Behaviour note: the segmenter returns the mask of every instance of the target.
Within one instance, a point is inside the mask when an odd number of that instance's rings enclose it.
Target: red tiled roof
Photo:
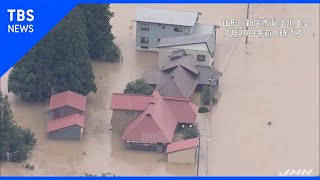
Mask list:
[[[164,99],[169,106],[173,114],[176,118],[179,124],[180,123],[188,123],[192,124],[196,122],[196,118],[198,110],[199,107],[188,99],[178,98],[168,97],[164,97]]]
[[[160,95],[159,92],[155,91],[152,97],[149,102],[147,109],[135,119],[131,121],[131,123],[126,127],[122,137],[123,140],[158,143],[168,143],[172,142],[173,135],[176,128],[177,122],[176,118],[175,118],[167,104]]]
[[[177,142],[172,143],[167,145],[166,153],[170,153],[182,150],[193,148],[197,146],[199,142],[198,138],[192,138],[194,139],[190,139]]]
[[[84,116],[76,113],[77,114],[74,114],[66,116],[52,120],[49,121],[47,125],[47,132],[51,132],[54,131],[68,127],[75,125],[77,125],[83,128],[84,128],[84,124],[85,118]]]
[[[186,98],[164,97],[163,98],[165,102],[166,102],[169,107],[171,112],[179,123],[190,123],[192,124],[196,122],[196,118],[198,110],[199,107],[188,99]],[[143,95],[131,94],[118,93],[114,93],[112,97],[111,104],[111,109],[129,110],[133,110],[144,111],[147,109],[152,96]]]
[[[114,92],[112,97],[111,104],[111,109],[131,110],[143,111],[147,109],[151,96],[149,96],[134,94],[115,93]]]
[[[59,93],[51,96],[51,98],[49,108],[50,111],[61,107],[68,106],[79,110],[84,112],[85,111],[86,103],[86,97],[77,93],[70,91],[64,91],[66,92]]]

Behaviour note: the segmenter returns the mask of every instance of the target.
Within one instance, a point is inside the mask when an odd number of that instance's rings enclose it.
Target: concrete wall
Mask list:
[[[52,118],[54,119],[65,116],[77,113],[82,115],[85,113],[81,111],[68,106],[63,106],[65,107],[58,108],[54,110],[53,111],[51,114]]]
[[[146,49],[141,49],[140,46],[145,46],[149,47],[149,50],[156,50],[155,48],[157,47],[158,43],[158,39],[170,37],[184,36],[191,35],[192,31],[192,27],[183,26],[179,26],[163,24],[160,25],[157,23],[156,23],[136,22],[136,43],[137,49],[145,50]],[[141,37],[149,37],[149,44],[144,44],[139,41],[141,41]],[[141,30],[141,25],[144,24],[148,24],[149,26],[149,31],[145,30]],[[174,27],[180,27],[182,28],[182,32],[176,32],[174,31]],[[189,30],[188,31],[187,35],[185,32],[185,29]],[[165,29],[162,29],[162,26],[165,26]]]
[[[188,149],[179,151],[168,153],[168,162],[171,163],[177,163],[192,164],[194,163],[196,155],[196,147]]]
[[[125,129],[125,128],[130,121],[134,119],[140,114],[142,113],[141,111],[137,111],[121,110],[113,110],[113,112],[111,120],[112,132],[115,133],[122,135]]]
[[[80,140],[81,138],[82,130],[81,130],[82,128],[76,125],[74,125],[69,127],[68,127],[58,130],[51,132],[48,133],[48,138],[51,139],[55,139],[72,140]]]
[[[177,46],[173,47],[169,47],[159,48],[159,68],[163,68],[163,66],[167,65],[170,61],[169,55],[174,51],[184,49],[187,54],[187,55],[191,55],[194,63],[197,65],[206,66],[211,66],[213,62],[213,58],[211,58],[209,51],[205,50],[192,50],[192,48],[190,47],[189,49],[185,48],[186,46],[181,47]],[[198,61],[197,59],[197,55],[205,55],[205,61]],[[193,46],[191,45],[190,45],[188,46]],[[198,49],[200,49],[199,47]]]

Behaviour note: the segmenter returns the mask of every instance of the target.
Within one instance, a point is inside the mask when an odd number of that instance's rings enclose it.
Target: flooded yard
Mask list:
[[[217,50],[215,54],[218,69],[224,73],[220,84],[219,103],[213,107],[207,132],[204,138],[208,139],[207,156],[201,159],[208,161],[207,175],[276,175],[281,171],[288,169],[313,169],[313,175],[319,174],[319,5],[258,5],[252,4],[250,8],[250,17],[281,18],[309,18],[311,22],[311,27],[304,30],[304,37],[295,39],[275,38],[270,39],[250,38],[246,47],[244,38],[239,39],[224,37],[224,30],[221,26],[217,33]],[[15,119],[21,126],[31,128],[35,133],[38,142],[30,157],[26,162],[36,166],[33,171],[22,168],[20,164],[2,162],[0,169],[1,175],[82,175],[86,172],[94,174],[100,174],[109,172],[119,176],[140,175],[148,175],[159,176],[174,175],[193,176],[197,173],[195,165],[176,165],[167,163],[165,154],[148,152],[126,151],[119,136],[111,135],[110,126],[112,112],[109,108],[112,92],[122,92],[127,83],[140,77],[145,70],[157,69],[158,65],[158,54],[150,52],[140,52],[135,50],[135,27],[132,21],[135,15],[135,9],[138,5],[126,5],[116,4],[110,6],[115,15],[111,22],[113,26],[112,30],[116,38],[116,43],[122,51],[123,61],[115,64],[95,61],[92,63],[98,89],[97,93],[88,95],[84,136],[81,141],[67,141],[49,140],[46,135],[46,121],[50,118],[47,114],[48,108],[48,102],[40,103],[25,103],[6,91],[6,81],[8,73],[2,78],[2,92],[9,95]],[[199,22],[203,23],[222,26],[222,20],[229,18],[246,19],[246,4],[228,5],[217,4],[189,5],[148,4],[139,6],[202,12]],[[202,114],[197,117],[203,120],[209,118],[209,114]],[[268,121],[272,122],[272,126],[267,126]]]

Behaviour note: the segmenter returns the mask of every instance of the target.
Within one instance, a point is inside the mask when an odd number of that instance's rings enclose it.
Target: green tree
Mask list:
[[[0,145],[0,161],[6,161],[8,160],[14,162],[20,162],[27,159],[29,153],[32,148],[36,143],[36,139],[34,138],[34,134],[28,129],[24,129],[17,125],[13,120],[13,116],[11,108],[7,96],[3,96],[0,91],[0,140],[1,138]]]
[[[42,40],[23,57],[14,67],[9,76],[8,85],[8,90],[19,96],[26,101],[37,101],[42,100],[50,96],[50,86],[48,72],[47,62],[52,61],[52,56],[53,54],[51,49],[53,49],[53,43],[49,41],[50,36],[47,36]]]
[[[96,86],[94,82],[95,77],[90,63],[88,49],[88,40],[86,36],[86,30],[84,17],[80,14],[80,9],[76,7],[50,32],[30,51],[15,65],[9,76],[8,87],[9,91],[19,96],[24,100],[29,101],[37,101],[44,100],[49,97],[54,93],[70,90],[86,95],[91,92],[96,92]]]
[[[215,97],[214,96],[213,91],[212,91],[210,86],[203,86],[201,93],[201,102],[205,105],[210,105],[210,99],[212,103],[212,104],[216,104],[218,103],[218,99]]]
[[[113,17],[114,13],[110,11],[109,4],[83,4],[79,6],[82,11],[83,16],[85,17],[86,31],[86,35],[89,40],[89,54],[91,59],[98,59],[108,61],[115,62],[119,61],[120,57],[120,49],[115,45],[113,41],[115,38],[111,32],[112,26],[110,23],[110,19]]]
[[[208,105],[210,104],[210,100],[212,96],[212,92],[209,86],[204,86],[202,87],[201,96],[201,101],[204,105]]]
[[[53,70],[50,81],[51,87],[54,92],[53,93],[71,90],[81,94],[86,95],[92,91],[96,93],[96,86],[94,82],[95,77],[93,73],[92,67],[90,63],[88,49],[88,40],[86,36],[86,29],[83,16],[80,15],[80,11],[79,7],[75,7],[73,11],[66,16],[54,29],[54,31],[52,34],[55,40],[55,51],[53,58],[55,60],[48,62],[49,69]]]
[[[151,85],[147,84],[144,80],[140,79],[133,81],[127,84],[125,89],[124,92],[125,93],[134,94],[138,94],[151,95],[153,93],[153,89],[154,89]]]

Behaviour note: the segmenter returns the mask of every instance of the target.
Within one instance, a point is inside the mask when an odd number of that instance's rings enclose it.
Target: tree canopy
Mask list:
[[[85,95],[91,92],[96,92],[97,88],[94,82],[95,78],[92,67],[90,63],[90,59],[97,59],[115,62],[119,60],[120,56],[120,51],[117,46],[113,43],[114,37],[111,32],[110,18],[114,15],[110,12],[108,4],[94,5],[80,5],[75,8],[51,31],[24,56],[14,67],[9,76],[8,85],[8,90],[19,96],[26,101],[39,101],[44,100],[53,94],[69,90]]]
[[[119,61],[120,57],[120,52],[119,48],[115,45],[113,41],[115,38],[111,32],[112,26],[110,23],[110,19],[113,17],[114,13],[109,10],[109,4],[83,4],[79,6],[81,9],[85,19],[85,23],[87,28],[86,35],[89,41],[88,45],[90,58],[95,59],[108,61],[115,62]]]
[[[144,80],[140,79],[133,81],[128,83],[125,88],[124,93],[137,94],[151,95],[153,93],[153,89],[154,89],[151,85],[147,84]]]
[[[28,155],[29,155],[30,151],[35,144],[36,140],[33,133],[28,129],[24,129],[19,126],[14,122],[13,117],[12,111],[7,96],[3,96],[0,90],[0,137],[1,141],[0,142],[0,161],[5,161],[20,162],[27,159]]]

